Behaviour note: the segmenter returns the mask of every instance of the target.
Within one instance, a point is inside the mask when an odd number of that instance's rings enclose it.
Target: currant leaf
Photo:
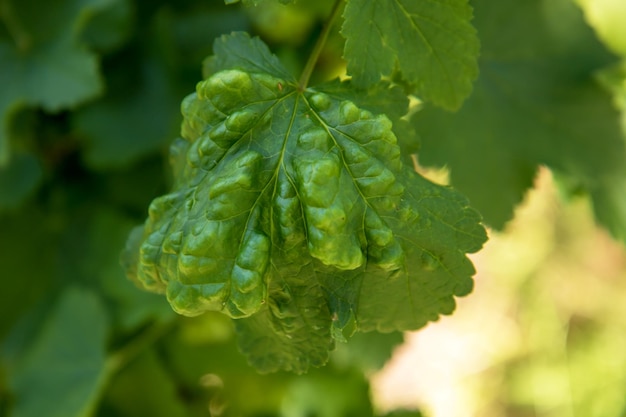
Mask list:
[[[486,238],[479,216],[456,191],[427,182],[403,163],[391,120],[383,114],[375,114],[340,96],[335,84],[301,91],[292,77],[285,77],[279,63],[263,43],[240,33],[218,39],[210,66],[214,71],[183,102],[182,137],[171,146],[175,180],[173,192],[154,200],[139,243],[129,242],[130,250],[139,250],[138,265],[128,268],[129,275],[149,290],[165,293],[173,309],[182,314],[192,316],[218,310],[238,320],[241,348],[261,371],[284,369],[299,372],[324,363],[334,340],[352,323],[362,330],[401,330],[417,328],[454,308],[453,296],[470,292],[474,270],[464,254],[478,250]]]
[[[428,165],[449,166],[452,184],[467,195],[490,226],[501,228],[512,218],[514,209],[532,183],[538,166],[547,165],[574,189],[587,191],[591,197],[597,219],[617,237],[626,237],[626,217],[624,209],[623,185],[626,181],[626,150],[620,123],[620,115],[611,102],[611,97],[597,82],[597,71],[615,60],[598,41],[577,7],[568,0],[519,2],[508,0],[495,4],[482,0],[473,2],[476,13],[476,25],[482,35],[481,75],[477,82],[474,93],[459,112],[452,114],[427,106],[416,115],[414,125],[425,145],[420,153],[420,162]],[[534,27],[532,36],[519,37],[520,30],[529,26]],[[501,24],[500,16],[507,16],[505,24]]]
[[[479,41],[475,30],[471,24],[472,10],[466,0],[435,0],[429,1],[395,0],[385,1],[349,0],[344,11],[344,23],[341,31],[346,39],[344,55],[347,61],[347,69],[356,86],[368,87],[378,83],[382,77],[391,77],[397,65],[404,79],[415,86],[418,93],[422,98],[450,110],[457,110],[472,90],[472,82],[478,75],[477,59],[479,50]]]

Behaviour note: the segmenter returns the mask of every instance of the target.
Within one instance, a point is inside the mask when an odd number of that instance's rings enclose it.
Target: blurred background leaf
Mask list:
[[[32,417],[46,415],[53,417],[72,416],[88,416],[96,409],[100,395],[105,386],[105,341],[108,331],[107,317],[104,309],[97,295],[91,292],[74,288],[67,288],[39,326],[39,332],[32,340],[32,344],[18,348],[10,345],[16,339],[9,339],[5,348],[14,352],[13,364],[8,369],[8,380],[13,392],[14,400],[12,415],[18,417]]]

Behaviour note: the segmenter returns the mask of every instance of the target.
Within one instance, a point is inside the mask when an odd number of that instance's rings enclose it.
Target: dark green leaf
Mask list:
[[[107,334],[107,322],[105,312],[97,296],[88,291],[70,288],[61,297],[56,307],[45,320],[40,333],[32,345],[9,371],[9,381],[14,393],[15,400],[12,417],[80,417],[91,414],[102,389],[105,376],[105,356],[104,347]]]
[[[165,301],[161,297],[142,291],[138,288],[124,276],[124,271],[119,265],[120,250],[134,223],[130,219],[113,210],[107,209],[93,209],[93,213],[83,222],[76,224],[83,239],[72,234],[69,239],[80,244],[80,249],[70,247],[65,256],[74,261],[67,261],[72,269],[64,275],[76,274],[78,279],[87,280],[98,285],[113,315],[114,323],[118,329],[125,331],[132,330],[154,319],[165,321],[170,320],[173,314]]]
[[[247,6],[256,6],[264,2],[268,1],[269,0],[224,0],[225,4],[234,4],[239,2],[242,1],[243,4]],[[295,0],[278,0],[281,4],[289,4],[295,2]],[[276,1],[277,0],[272,0],[272,1]]]
[[[283,265],[272,265],[272,280],[266,307],[256,314],[235,322],[241,351],[248,357],[250,363],[260,372],[266,373],[284,370],[299,373],[306,372],[311,366],[320,367],[328,361],[328,353],[333,346],[330,330],[330,315],[324,295],[319,285],[316,281],[315,272],[296,262],[282,262],[281,258],[276,260]]]
[[[13,112],[25,105],[40,106],[49,111],[55,112],[66,108],[73,107],[98,94],[102,88],[96,57],[79,44],[77,38],[86,17],[91,10],[97,10],[97,4],[88,0],[71,0],[59,2],[42,2],[35,0],[26,0],[22,1],[8,0],[2,3],[2,15],[12,38],[0,37],[0,83],[3,87],[0,99],[0,165],[6,164],[9,157],[8,128]]]
[[[163,65],[150,59],[145,59],[141,64],[137,79],[128,79],[111,83],[119,89],[112,91],[103,99],[83,108],[75,113],[75,125],[78,131],[86,136],[88,142],[85,154],[86,161],[91,166],[98,169],[128,165],[138,158],[163,146],[175,131],[179,118],[174,103],[177,98],[173,93],[168,76]],[[128,62],[124,63],[120,62],[120,67],[129,66]]]
[[[382,368],[391,357],[394,349],[404,341],[403,333],[399,332],[384,333],[372,332],[358,332],[351,337],[347,343],[338,343],[336,349],[332,354],[333,363],[339,366],[353,365],[356,369],[362,370],[367,375]]]
[[[104,401],[118,413],[117,415],[132,416],[173,417],[187,417],[189,414],[183,399],[178,393],[174,380],[164,367],[162,362],[153,350],[149,350],[134,361],[111,381],[111,386]]]
[[[42,170],[38,160],[33,155],[21,153],[13,156],[6,167],[0,166],[0,212],[8,208],[18,208],[22,201],[26,198],[35,190],[42,178]]]
[[[396,410],[382,416],[383,417],[424,417],[424,414],[417,410]]]
[[[0,261],[3,277],[22,277],[22,279],[4,279],[2,290],[0,294],[0,340],[21,316],[30,310],[34,303],[43,296],[51,292],[55,285],[53,276],[57,263],[57,254],[58,240],[50,228],[49,219],[43,210],[26,205],[19,210],[0,214]]]
[[[130,35],[132,28],[132,20],[133,14],[131,2],[128,0],[109,0],[100,2],[98,10],[92,10],[86,17],[80,36],[80,40],[93,49],[103,52],[109,52],[120,46]]]
[[[477,61],[479,44],[475,29],[471,26],[472,11],[466,0],[445,0],[429,1],[395,0],[383,1],[349,0],[345,9],[342,33],[346,38],[345,57],[348,63],[348,72],[353,78],[355,85],[367,87],[378,83],[382,77],[390,77],[397,66],[406,80],[416,86],[418,93],[422,98],[448,109],[457,109],[471,92],[472,82],[477,77]]]
[[[602,196],[603,190],[621,182],[625,175],[626,153],[617,111],[612,107],[610,96],[598,86],[592,73],[612,60],[583,21],[580,11],[568,0],[516,2],[512,0],[494,3],[482,1],[474,2],[477,26],[483,37],[483,53],[481,59],[481,74],[474,93],[461,110],[453,115],[429,107],[417,114],[415,126],[422,138],[423,146],[419,156],[422,164],[449,165],[453,185],[466,193],[491,226],[500,228],[511,218],[514,208],[532,182],[537,167],[543,163],[569,178],[571,182],[591,192],[595,202],[605,207],[602,212],[624,213],[612,203],[619,203],[619,198]],[[528,36],[520,36],[520,29],[533,27]]]
[[[282,404],[283,415],[300,416],[335,417],[342,416],[369,417],[373,415],[372,408],[369,398],[369,385],[360,373],[350,373],[346,372],[333,375],[314,373],[300,377],[290,385]]]

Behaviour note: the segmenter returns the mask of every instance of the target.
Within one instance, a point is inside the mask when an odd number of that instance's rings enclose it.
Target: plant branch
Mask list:
[[[336,0],[328,18],[318,38],[301,75],[298,85],[298,89],[301,91],[305,90],[308,84],[311,75],[315,67],[333,24],[341,9],[341,4],[344,0]]]

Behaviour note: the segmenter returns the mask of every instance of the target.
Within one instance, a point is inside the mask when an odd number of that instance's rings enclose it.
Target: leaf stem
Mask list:
[[[172,328],[174,324],[174,320],[164,323],[158,322],[153,324],[141,333],[127,344],[117,351],[112,353],[107,359],[106,367],[110,375],[113,374],[121,369],[144,351],[159,339]]]
[[[328,18],[318,38],[314,47],[304,68],[299,81],[298,86],[299,91],[304,91],[308,84],[311,75],[315,67],[333,24],[341,9],[341,4],[344,0],[336,0]]]

